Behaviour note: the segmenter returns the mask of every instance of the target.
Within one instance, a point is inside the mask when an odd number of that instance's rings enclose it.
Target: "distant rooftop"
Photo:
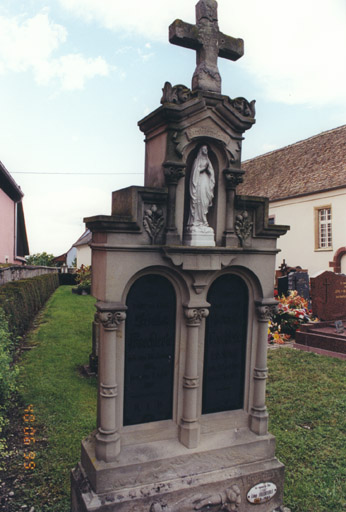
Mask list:
[[[346,187],[346,125],[327,131],[296,143],[243,162],[242,167],[246,172],[244,176],[244,183],[238,186],[236,194],[268,197],[271,201],[300,196],[338,188]]]
[[[20,201],[24,195],[20,188],[0,160],[0,188],[14,201]]]

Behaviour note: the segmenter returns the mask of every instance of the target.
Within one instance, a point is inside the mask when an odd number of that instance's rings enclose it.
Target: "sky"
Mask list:
[[[85,230],[84,217],[111,214],[111,191],[134,185],[143,185],[145,146],[137,122],[160,106],[163,83],[190,85],[195,66],[195,51],[168,44],[168,26],[177,18],[195,24],[195,0],[42,0],[2,0],[0,6],[0,159],[25,194],[23,200],[30,254],[46,251],[56,256],[66,252]],[[346,0],[218,0],[219,28],[225,34],[244,39],[245,56],[235,62],[219,59],[223,95],[256,100],[256,124],[244,135],[242,161],[346,124]]]

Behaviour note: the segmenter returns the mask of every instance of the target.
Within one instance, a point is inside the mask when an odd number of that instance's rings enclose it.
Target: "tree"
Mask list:
[[[54,255],[50,254],[45,253],[47,252],[43,252],[41,253],[37,253],[26,257],[26,262],[28,265],[43,266],[55,266],[55,265],[52,260],[54,259]]]

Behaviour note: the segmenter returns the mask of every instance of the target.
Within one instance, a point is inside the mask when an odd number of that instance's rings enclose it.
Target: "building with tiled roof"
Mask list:
[[[346,125],[344,125],[244,162],[242,166],[245,171],[244,181],[237,189],[237,194],[263,196],[268,197],[270,202],[269,216],[272,223],[290,225],[291,229],[280,241],[279,245],[282,251],[278,256],[277,262],[278,266],[284,258],[289,266],[300,266],[309,270],[310,274],[333,267],[336,272],[346,272]]]
[[[23,206],[22,200],[24,195],[20,188],[2,163],[0,161],[0,263],[8,263],[21,264],[25,262],[25,256],[29,254],[29,250],[25,222]]]
[[[89,229],[86,229],[85,231],[73,245],[73,247],[77,249],[76,257],[77,261],[77,266],[79,269],[82,265],[87,266],[91,265],[91,250],[90,246],[92,235]]]

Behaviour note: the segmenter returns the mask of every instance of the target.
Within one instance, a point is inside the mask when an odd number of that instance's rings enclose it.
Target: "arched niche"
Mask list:
[[[224,274],[216,279],[210,287],[207,297],[210,307],[209,315],[206,322],[203,382],[202,405],[202,414],[205,414],[242,409],[244,405],[244,398],[247,330],[249,303],[249,292],[246,283],[240,276],[233,274]]]
[[[171,419],[173,414],[173,392],[176,310],[176,294],[173,286],[168,279],[158,274],[149,274],[141,277],[134,282],[129,291],[126,302],[127,308],[127,314],[125,336],[124,410],[123,426]]]
[[[210,160],[214,170],[215,176],[215,183],[213,203],[208,212],[207,218],[210,228],[211,226],[216,233],[217,215],[217,210],[216,208],[218,196],[218,187],[219,165],[217,156],[208,140],[206,140],[197,144],[189,153],[186,162],[186,175],[185,180],[184,203],[184,212],[183,225],[186,227],[188,220],[190,209],[190,181],[193,164],[201,147],[205,145],[208,147],[208,157]]]

